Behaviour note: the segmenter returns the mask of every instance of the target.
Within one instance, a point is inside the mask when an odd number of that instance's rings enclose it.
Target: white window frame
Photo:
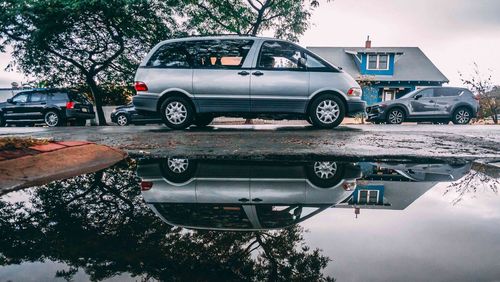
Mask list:
[[[359,190],[357,197],[357,202],[359,205],[361,197],[361,192],[364,191],[362,192],[366,191],[367,192],[367,196],[365,205],[376,204],[378,204],[380,199],[380,191],[378,190],[363,189]],[[372,193],[375,192],[377,193],[377,198],[376,203],[370,203],[369,201],[371,192]]]
[[[390,59],[390,55],[388,54],[377,54],[375,55],[371,54],[367,54],[367,70],[389,70]],[[387,56],[387,66],[385,69],[381,69],[380,66],[380,55]],[[370,57],[372,56],[376,56],[377,60],[376,61],[376,68],[370,68]]]

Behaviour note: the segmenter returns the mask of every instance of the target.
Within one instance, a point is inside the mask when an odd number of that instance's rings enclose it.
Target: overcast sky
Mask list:
[[[313,25],[302,38],[300,44],[307,46],[364,46],[367,34],[371,37],[373,47],[387,47],[391,46],[408,47],[420,47],[434,63],[450,80],[450,85],[461,85],[458,72],[469,73],[473,62],[477,62],[481,70],[486,73],[490,68],[493,73],[493,80],[496,84],[500,84],[500,0],[420,0],[416,1],[402,0],[335,0],[329,3],[323,1],[319,9],[314,12],[312,19]]]
[[[460,85],[458,70],[468,74],[474,62],[477,62],[484,73],[491,69],[493,73],[493,80],[496,84],[500,84],[500,0],[421,0],[416,1],[402,0],[336,0],[327,4],[324,0],[321,7],[314,12],[312,19],[313,25],[302,38],[300,42],[303,46],[363,46],[367,35],[371,36],[374,47],[400,46],[405,47],[415,46],[420,47],[435,64],[450,80],[450,85]],[[3,71],[10,60],[9,54],[0,54],[0,87],[8,87],[12,81],[23,81],[22,74]]]

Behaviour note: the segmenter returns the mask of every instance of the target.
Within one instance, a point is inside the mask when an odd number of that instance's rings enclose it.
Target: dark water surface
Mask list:
[[[10,193],[0,198],[0,281],[158,281],[291,281],[326,281],[334,279],[339,281],[500,281],[500,205],[498,172],[476,164],[437,164],[394,162],[345,162],[338,160],[312,162],[214,161],[172,158],[157,160],[131,160],[99,172]]]

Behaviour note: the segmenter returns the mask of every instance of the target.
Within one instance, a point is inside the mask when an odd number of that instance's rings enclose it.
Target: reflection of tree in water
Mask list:
[[[452,204],[455,205],[462,201],[466,195],[473,195],[481,190],[490,190],[497,194],[500,186],[499,169],[494,167],[480,164],[474,163],[472,169],[462,178],[458,181],[454,182],[447,186],[445,193],[445,195],[451,192],[455,192],[458,195],[453,199]]]
[[[126,272],[143,279],[204,281],[239,280],[251,281],[270,280],[298,280],[331,281],[331,277],[324,277],[321,272],[327,265],[329,259],[317,250],[310,250],[305,244],[302,235],[303,229],[297,226],[283,230],[268,232],[233,232],[193,231],[167,225],[154,215],[141,198],[133,162],[132,168],[122,165],[100,172],[53,183],[33,189],[28,202],[12,203],[0,200],[0,265],[7,265],[48,260],[66,263],[70,269],[57,271],[56,275],[70,280],[80,267],[94,280],[102,280]]]

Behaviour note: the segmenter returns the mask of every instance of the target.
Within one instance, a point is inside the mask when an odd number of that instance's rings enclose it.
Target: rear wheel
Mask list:
[[[468,108],[462,107],[463,108],[458,108],[458,109],[454,111],[452,121],[454,124],[463,125],[467,124],[471,121],[472,113]]]
[[[307,165],[305,169],[309,181],[316,186],[320,188],[330,188],[338,185],[343,178],[344,174],[344,166],[339,163],[327,161],[321,162],[315,162]]]
[[[168,97],[163,103],[161,107],[161,115],[164,122],[169,128],[174,129],[184,129],[188,127],[192,124],[194,117],[195,112],[190,102],[186,99],[182,97]]]
[[[53,110],[49,111],[47,111],[44,116],[44,121],[46,125],[50,127],[54,127],[62,125],[62,119],[58,112]]]
[[[400,124],[404,121],[405,117],[405,114],[403,110],[399,108],[390,109],[387,115],[386,122],[389,124]]]
[[[175,157],[173,158],[169,158],[160,164],[160,167],[163,177],[169,181],[180,184],[189,181],[194,175],[196,171],[197,165],[196,161],[191,160],[184,158]]]
[[[345,106],[343,102],[340,98],[336,96],[331,94],[326,94],[328,95],[323,95],[314,100],[311,105],[308,113],[312,123],[315,127],[328,129],[337,127],[343,120],[345,116]]]
[[[210,124],[214,119],[214,117],[210,115],[197,115],[194,121],[194,124],[199,127],[204,127]]]

